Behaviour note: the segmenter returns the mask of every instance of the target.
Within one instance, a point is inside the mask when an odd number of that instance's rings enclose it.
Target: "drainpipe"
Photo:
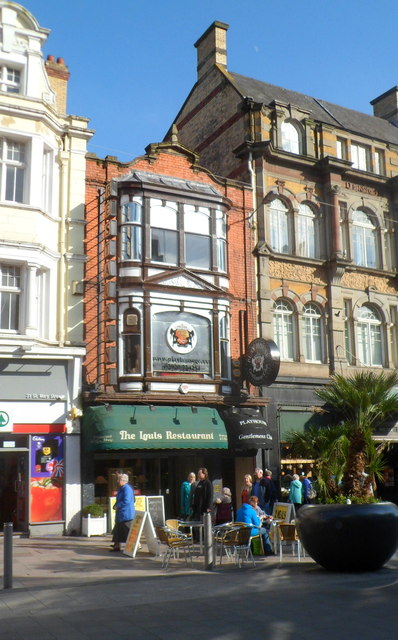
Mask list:
[[[65,298],[66,294],[65,287],[65,247],[66,219],[68,215],[69,205],[68,180],[68,170],[67,161],[63,156],[64,149],[61,143],[60,152],[60,191],[59,195],[60,207],[59,240],[59,253],[60,255],[58,285],[58,315],[57,337],[59,346],[63,346],[65,341]],[[69,136],[65,134],[62,141],[65,148]]]

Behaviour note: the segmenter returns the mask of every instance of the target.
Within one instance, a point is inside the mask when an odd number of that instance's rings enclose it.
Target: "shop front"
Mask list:
[[[83,504],[96,501],[107,507],[116,490],[114,471],[120,467],[128,474],[136,495],[163,495],[166,517],[177,517],[180,511],[180,488],[188,473],[202,466],[206,467],[212,480],[221,480],[225,486],[234,486],[234,454],[228,449],[228,437],[224,422],[215,408],[200,406],[118,405],[107,404],[85,408],[83,419],[83,444],[85,451],[82,473],[83,479]]]
[[[75,455],[80,455],[79,434],[67,434],[68,362],[36,360],[22,360],[2,361],[0,413],[0,528],[6,522],[12,522],[15,531],[25,532],[31,535],[63,534],[66,529],[66,512],[80,511],[80,504],[73,504],[72,496],[68,502],[67,489],[68,478],[65,472],[65,460],[70,452],[70,480],[74,477]]]

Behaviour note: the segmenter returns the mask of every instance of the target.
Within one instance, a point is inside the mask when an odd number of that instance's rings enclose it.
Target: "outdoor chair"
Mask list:
[[[169,519],[165,521],[165,525],[168,529],[176,531],[178,531],[180,523],[178,519]]]
[[[219,548],[220,558],[220,567],[222,563],[222,559],[224,552],[229,559],[235,560],[235,547],[237,543],[239,530],[241,527],[233,525],[229,527],[220,527],[217,531],[214,538],[216,545],[216,555],[217,553],[217,548]]]
[[[176,557],[175,553],[180,554],[178,553],[183,550],[186,564],[188,566],[188,556],[192,565],[192,554],[193,544],[192,537],[177,531],[168,529],[167,527],[156,527],[155,530],[160,543],[165,545],[167,548],[162,560],[162,568],[167,569],[171,556]]]
[[[290,545],[292,549],[293,555],[297,555],[298,561],[302,560],[301,559],[302,547],[296,529],[295,524],[291,523],[279,523],[278,528],[279,548],[280,562],[282,562],[283,554],[283,548]]]
[[[238,533],[234,550],[235,560],[239,567],[241,567],[242,561],[251,559],[251,560],[256,567],[251,547],[252,536],[251,535],[251,527],[246,526],[238,528]]]

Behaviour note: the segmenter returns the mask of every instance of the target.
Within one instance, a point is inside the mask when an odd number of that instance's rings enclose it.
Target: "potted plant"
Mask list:
[[[325,403],[325,409],[331,415],[331,426],[325,430],[310,434],[316,457],[315,469],[318,474],[318,493],[328,504],[304,505],[299,509],[296,520],[299,536],[309,555],[324,567],[334,570],[372,570],[380,567],[395,553],[398,543],[398,506],[387,502],[377,502],[374,496],[375,478],[380,476],[383,466],[383,449],[372,440],[373,429],[398,412],[398,396],[394,389],[398,384],[398,373],[385,373],[361,372],[348,377],[337,374],[332,376],[330,384],[315,392]],[[293,436],[293,446],[300,449],[299,440]],[[303,447],[305,437],[301,437]],[[310,439],[305,443],[310,446]]]
[[[107,531],[107,517],[102,506],[96,502],[85,506],[82,511],[82,534],[89,537],[95,535],[104,535]]]

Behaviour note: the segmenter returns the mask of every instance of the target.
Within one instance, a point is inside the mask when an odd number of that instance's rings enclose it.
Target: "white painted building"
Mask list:
[[[69,72],[61,58],[43,60],[42,48],[49,34],[25,8],[15,3],[0,0],[0,500],[0,523],[13,520],[14,528],[34,534],[71,532],[80,528],[80,416],[81,367],[84,354],[82,289],[84,266],[84,242],[85,158],[87,142],[91,136],[87,119],[66,114],[66,100]]]

